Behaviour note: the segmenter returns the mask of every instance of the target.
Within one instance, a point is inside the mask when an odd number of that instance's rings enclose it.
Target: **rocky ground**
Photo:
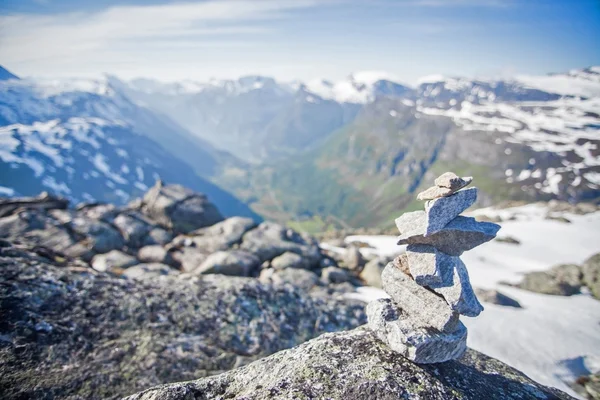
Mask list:
[[[35,198],[0,199],[0,386],[3,398],[30,399],[72,398],[76,399],[119,398],[157,385],[206,377],[197,390],[194,383],[146,392],[143,398],[178,398],[179,393],[195,393],[197,398],[278,398],[303,397],[359,398],[372,393],[377,398],[482,398],[502,398],[503,394],[520,393],[527,398],[564,398],[563,394],[538,386],[503,364],[471,351],[453,367],[422,368],[390,353],[366,331],[360,330],[337,336],[325,336],[290,351],[263,358],[326,333],[350,329],[365,323],[364,302],[351,299],[357,285],[381,285],[380,273],[390,258],[370,256],[368,245],[358,242],[340,247],[321,245],[313,238],[277,224],[236,217],[225,219],[206,197],[182,187],[159,182],[142,197],[122,208],[106,204],[84,204],[72,207],[64,200],[43,194]],[[519,307],[500,294],[489,292],[489,301]],[[252,396],[243,387],[250,378],[257,383]],[[307,375],[306,385],[290,378]],[[350,367],[351,356],[357,359],[357,368]],[[493,378],[487,371],[498,371],[501,377]],[[375,363],[385,366],[372,370]],[[245,369],[235,369],[250,363]]]
[[[566,393],[539,385],[518,371],[494,359],[469,349],[461,359],[440,364],[419,365],[409,361],[391,350],[376,338],[372,332],[365,328],[358,328],[352,331],[326,334],[292,349],[280,352],[239,369],[216,376],[190,382],[167,385],[147,390],[128,398],[132,400],[221,399],[310,399],[317,398],[340,399],[432,399],[446,400],[455,399],[571,399]]]

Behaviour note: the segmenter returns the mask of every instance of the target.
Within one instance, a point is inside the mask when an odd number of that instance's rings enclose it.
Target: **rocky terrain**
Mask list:
[[[366,322],[363,302],[343,298],[340,294],[352,290],[353,274],[323,254],[314,240],[272,223],[257,223],[247,218],[235,217],[224,220],[219,211],[205,196],[176,185],[162,185],[159,181],[143,198],[123,208],[105,204],[82,205],[72,210],[66,200],[43,195],[36,198],[0,199],[0,384],[5,398],[117,398],[157,384],[191,379],[216,374],[301,343],[322,333],[352,328]]]
[[[422,367],[394,354],[365,328],[310,340],[324,333],[352,329],[366,323],[365,302],[352,299],[357,286],[377,280],[389,257],[373,257],[358,248],[365,243],[333,251],[320,246],[314,238],[271,222],[260,223],[241,217],[224,218],[208,197],[177,185],[166,185],[159,181],[142,197],[122,207],[106,204],[82,204],[72,207],[68,200],[43,194],[34,198],[0,199],[0,386],[5,398],[119,398],[161,384],[203,378],[199,383],[176,384],[140,393],[141,398],[187,398],[191,392],[198,398],[283,398],[308,396],[338,398],[366,396],[424,398],[511,398],[569,398],[563,393],[540,386],[506,365],[470,350],[459,361]]]
[[[369,329],[358,328],[352,331],[326,334],[292,349],[281,352],[238,369],[216,376],[189,382],[167,385],[147,390],[127,399],[134,400],[219,399],[308,399],[313,398],[344,399],[437,399],[441,400],[454,399],[573,399],[563,392],[537,384],[518,371],[480,353],[470,350],[460,359],[440,364],[418,365],[398,355],[381,342]]]

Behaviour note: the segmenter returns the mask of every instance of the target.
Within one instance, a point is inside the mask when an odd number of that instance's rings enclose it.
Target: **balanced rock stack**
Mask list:
[[[436,363],[458,358],[466,351],[467,328],[459,321],[459,314],[475,318],[483,309],[471,286],[466,267],[459,257],[462,253],[494,238],[501,226],[487,222],[479,222],[472,218],[458,215],[474,203],[477,197],[477,188],[462,189],[471,183],[472,178],[461,178],[448,171],[436,179],[434,186],[419,194],[417,198],[426,201],[425,210],[405,213],[395,221],[400,233],[398,244],[408,244],[406,252],[384,267],[381,278],[383,288],[391,298],[372,301],[367,307],[369,326],[384,343],[397,352],[417,363]]]

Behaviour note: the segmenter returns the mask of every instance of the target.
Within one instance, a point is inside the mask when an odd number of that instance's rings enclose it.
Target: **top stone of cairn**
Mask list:
[[[435,185],[418,194],[417,199],[420,200],[431,200],[452,195],[457,191],[469,185],[473,179],[472,177],[462,177],[462,178],[451,172],[446,172],[434,180]]]

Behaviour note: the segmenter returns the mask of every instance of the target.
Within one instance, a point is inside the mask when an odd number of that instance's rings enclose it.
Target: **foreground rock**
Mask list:
[[[3,399],[41,399],[66,398],[93,399],[118,398],[162,383],[189,380],[226,371],[283,349],[292,347],[326,332],[352,328],[366,322],[363,303],[324,296],[310,295],[292,284],[280,285],[262,284],[257,279],[209,275],[197,277],[166,276],[177,272],[163,264],[143,264],[126,269],[126,273],[145,272],[144,279],[125,279],[95,271],[83,262],[66,260],[43,248],[32,249],[0,241],[0,386]]]
[[[377,339],[375,334],[367,329],[359,328],[351,331],[326,334],[292,349],[283,351],[238,369],[216,376],[189,382],[172,384],[154,388],[129,397],[128,400],[250,399],[343,399],[362,400],[423,399],[442,400],[465,399],[481,400],[528,399],[573,399],[566,394],[556,389],[545,387],[533,381],[523,374],[499,361],[469,349],[460,359],[441,364],[425,365],[416,364],[397,354]]]

